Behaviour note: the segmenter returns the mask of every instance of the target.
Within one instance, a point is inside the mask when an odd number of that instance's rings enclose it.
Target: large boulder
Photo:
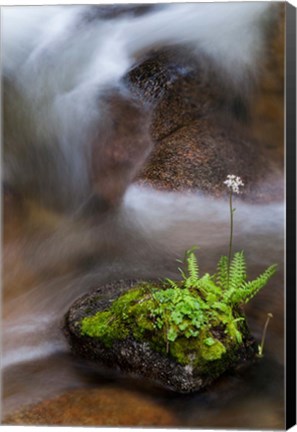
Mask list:
[[[219,325],[211,330],[212,339],[205,334],[201,337],[179,338],[174,342],[166,345],[162,339],[155,335],[145,307],[145,301],[150,294],[143,283],[119,281],[110,283],[79,299],[74,303],[66,315],[64,331],[70,343],[72,352],[76,355],[96,363],[100,366],[105,366],[138,377],[148,379],[165,387],[181,393],[186,393],[199,390],[210,384],[221,374],[253,357],[255,353],[255,344],[249,333],[245,320],[240,327],[243,336],[242,343],[239,344],[230,339]],[[102,317],[107,319],[99,333],[85,331],[84,325],[86,318],[93,317],[102,312]],[[126,314],[121,313],[121,318],[127,319],[129,323],[127,327],[119,320],[111,315],[107,318],[111,307],[123,307],[124,301]],[[142,312],[133,310],[133,306],[137,303],[143,307]],[[136,297],[142,288],[144,297]],[[137,330],[133,330],[133,321],[137,322]],[[204,342],[210,339],[208,347]]]
[[[218,196],[226,194],[223,182],[227,175],[233,173],[242,177],[246,186],[243,197],[253,201],[267,201],[283,199],[283,117],[281,113],[283,109],[283,81],[279,73],[283,51],[283,44],[277,42],[281,33],[278,29],[284,22],[281,14],[275,26],[276,30],[270,33],[267,51],[267,58],[263,59],[264,65],[256,81],[249,74],[241,85],[236,85],[201,53],[200,58],[195,57],[184,47],[175,46],[164,49],[156,49],[144,58],[140,57],[138,62],[124,79],[126,83],[134,95],[151,106],[152,118],[150,130],[154,145],[151,155],[135,180],[161,190],[199,190],[207,194]],[[271,67],[272,57],[277,64],[277,68]],[[270,70],[275,70],[274,76]]]

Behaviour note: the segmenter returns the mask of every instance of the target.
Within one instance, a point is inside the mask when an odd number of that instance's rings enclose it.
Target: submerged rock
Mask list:
[[[103,388],[92,388],[72,389],[60,395],[24,408],[15,412],[4,418],[2,424],[9,425],[40,425],[53,426],[57,425],[70,426],[89,426],[98,427],[102,426],[115,427],[125,426],[154,427],[174,427],[177,421],[174,416],[169,410],[146,397],[138,393],[121,388],[104,386]]]
[[[219,376],[227,370],[237,366],[255,355],[255,344],[249,333],[245,320],[240,321],[240,330],[242,337],[241,344],[225,330],[223,325],[219,323],[211,328],[204,327],[200,332],[194,332],[194,327],[188,326],[188,331],[195,336],[189,336],[171,337],[171,342],[167,340],[168,330],[164,339],[164,328],[160,330],[157,325],[158,317],[154,312],[154,301],[151,293],[153,286],[160,291],[160,283],[142,283],[134,281],[118,281],[101,287],[77,300],[66,314],[64,331],[70,343],[72,352],[81,357],[137,377],[143,377],[180,393],[186,393],[199,390],[210,384]]]

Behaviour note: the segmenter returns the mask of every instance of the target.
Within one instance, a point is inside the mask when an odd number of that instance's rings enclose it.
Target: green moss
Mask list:
[[[179,337],[174,342],[170,344],[170,355],[177,360],[180,364],[185,365],[190,364],[195,367],[198,367],[203,370],[205,365],[210,361],[221,359],[223,355],[227,352],[228,346],[232,347],[231,339],[227,338],[223,342],[213,338],[208,330],[203,330],[199,335],[199,337],[192,337],[188,339],[184,337],[183,338]],[[207,341],[210,340],[212,341],[210,345]]]
[[[182,338],[177,338],[174,342],[170,344],[170,353],[173,358],[177,360],[177,362],[183,365],[189,364],[195,367],[199,362],[200,358],[199,354],[200,344],[200,340],[197,338],[188,338],[190,339]]]
[[[162,354],[171,356],[174,360],[183,365],[190,365],[198,368],[203,372],[207,373],[209,364],[216,369],[221,367],[218,363],[228,351],[235,349],[238,344],[236,337],[236,332],[240,333],[237,327],[238,316],[228,316],[222,312],[218,314],[210,314],[208,309],[204,312],[204,304],[197,292],[178,288],[182,293],[175,292],[175,302],[176,308],[168,305],[167,299],[170,289],[162,289],[157,286],[146,283],[141,283],[117,298],[106,310],[99,312],[92,316],[84,318],[81,322],[81,334],[96,338],[109,348],[117,340],[122,340],[131,336],[137,341],[149,343],[152,349]],[[220,325],[221,331],[219,338],[211,330]],[[199,322],[193,314],[193,310],[198,312]],[[179,301],[187,303],[181,307]],[[204,314],[203,320],[200,313]]]
[[[102,343],[110,347],[114,341],[124,339],[131,334],[138,340],[141,339],[146,331],[153,331],[154,327],[152,322],[150,321],[147,313],[150,307],[152,307],[152,302],[144,301],[150,299],[147,297],[147,284],[142,284],[128,291],[116,299],[107,310],[99,312],[92,316],[86,317],[81,321],[81,334],[100,339]]]
[[[206,345],[205,343],[201,344],[200,350],[202,358],[207,361],[211,361],[221,359],[222,355],[226,353],[226,348],[223,344],[223,343],[216,339],[212,345],[210,346]]]
[[[120,319],[115,316],[112,311],[97,312],[94,316],[84,318],[81,323],[81,332],[82,334],[101,339],[103,343],[107,346],[111,346],[115,340],[123,339],[127,337],[129,333],[128,329],[124,326]]]

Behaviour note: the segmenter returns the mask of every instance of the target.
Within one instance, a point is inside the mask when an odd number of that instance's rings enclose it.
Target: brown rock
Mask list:
[[[158,405],[149,398],[132,391],[116,388],[109,387],[96,389],[89,388],[72,390],[53,399],[48,400],[26,408],[5,418],[2,424],[11,425],[52,425],[75,426],[129,426],[152,427],[166,427],[174,425],[177,422],[171,412]]]
[[[178,362],[171,354],[167,355],[154,348],[149,342],[149,338],[141,340],[136,339],[131,333],[124,338],[114,337],[111,344],[107,344],[99,337],[92,337],[81,332],[81,322],[83,318],[95,315],[98,312],[108,310],[112,302],[129,289],[134,287],[139,282],[119,280],[101,286],[94,291],[76,300],[65,316],[64,332],[70,345],[73,354],[88,361],[100,367],[104,366],[114,371],[118,371],[125,377],[133,376],[141,380],[150,382],[179,393],[189,393],[201,390],[214,382],[217,378],[228,370],[235,369],[240,365],[254,358],[256,346],[254,341],[245,322],[242,326],[243,342],[239,345],[232,343],[224,346],[228,347],[221,357],[217,359],[207,359],[207,365],[200,362],[193,364],[197,350],[196,346],[189,354],[188,363]],[[220,332],[215,335],[225,345],[225,332]],[[186,345],[190,347],[190,341],[186,340]]]
[[[283,11],[281,6],[279,16],[275,23],[275,28],[270,30],[267,35],[266,57],[257,82],[247,75],[241,87],[235,87],[202,53],[198,61],[186,48],[176,47],[153,51],[144,59],[140,59],[139,64],[130,71],[126,79],[132,92],[151,106],[152,112],[151,135],[155,144],[150,157],[139,174],[136,180],[162,190],[188,190],[195,189],[217,196],[225,192],[223,181],[227,175],[233,173],[242,177],[246,185],[245,191],[248,198],[259,202],[283,199],[283,54],[284,50],[283,29]]]

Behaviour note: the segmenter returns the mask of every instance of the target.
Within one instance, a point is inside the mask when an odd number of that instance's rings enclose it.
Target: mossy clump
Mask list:
[[[84,318],[81,323],[81,333],[89,336],[98,338],[107,346],[111,346],[115,340],[121,340],[126,338],[132,333],[138,340],[146,330],[153,330],[153,324],[146,316],[150,304],[144,296],[148,285],[141,285],[141,287],[132,289],[118,297],[111,305],[108,309],[101,312],[97,312],[95,315]],[[142,298],[143,302],[139,302]]]
[[[247,282],[245,261],[243,252],[236,252],[230,264],[226,257],[221,257],[219,261],[216,274],[211,277],[208,273],[200,277],[197,259],[192,249],[186,253],[186,271],[181,270],[183,280],[178,282],[167,279],[158,284],[145,282],[139,283],[131,289],[120,295],[106,308],[91,316],[87,316],[81,320],[81,334],[97,339],[106,347],[112,347],[115,342],[124,340],[131,337],[139,343],[147,343],[151,349],[171,358],[181,365],[199,368],[200,373],[207,372],[209,362],[220,365],[225,360],[229,361],[244,343],[248,333],[247,326],[241,305],[249,301],[268,281],[275,271],[275,266],[270,267],[254,281]]]
[[[221,319],[213,314],[205,313],[200,306],[201,300],[197,291],[180,288],[173,289],[167,287],[161,288],[154,284],[140,283],[127,292],[121,295],[112,303],[108,309],[97,313],[95,315],[83,318],[81,322],[81,334],[97,339],[107,347],[111,347],[115,341],[123,340],[132,337],[137,341],[141,343],[145,342],[149,344],[150,348],[164,355],[168,355],[181,365],[199,366],[200,372],[208,362],[222,359],[229,349],[239,344],[236,337],[223,322],[226,318],[223,313]],[[163,301],[164,297],[169,297],[175,296],[175,303]],[[228,316],[228,320],[237,318]],[[220,332],[216,330],[220,326]]]

